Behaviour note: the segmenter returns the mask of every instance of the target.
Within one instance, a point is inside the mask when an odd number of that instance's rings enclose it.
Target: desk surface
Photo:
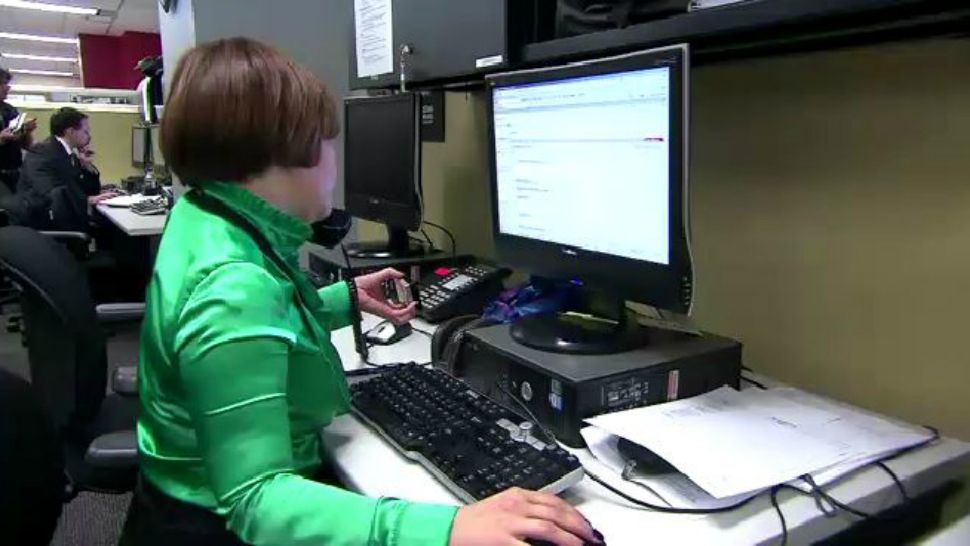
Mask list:
[[[136,214],[128,208],[114,207],[98,204],[97,210],[119,228],[130,236],[156,235],[161,234],[164,227],[167,215],[142,215]]]
[[[714,515],[682,515],[657,513],[631,506],[587,478],[562,496],[577,507],[605,537],[610,546],[652,543],[705,544],[777,544],[781,537],[780,521],[766,494],[735,511]],[[352,415],[344,415],[323,431],[324,441],[332,454],[341,478],[352,488],[369,496],[389,496],[418,501],[457,504],[461,502],[419,465],[406,459]],[[917,495],[962,475],[970,461],[970,444],[950,439],[943,439],[933,445],[903,456],[887,464],[897,473],[911,495]],[[857,521],[843,512],[831,519],[820,513],[811,497],[782,490],[778,497],[788,525],[790,544],[805,544],[837,533]],[[826,489],[837,499],[863,511],[878,512],[900,502],[899,491],[884,470],[869,467]],[[376,363],[407,361],[425,362],[430,359],[430,344],[427,336],[416,332],[394,346],[373,348],[369,359]],[[351,328],[333,333],[333,340],[347,369],[361,368],[363,364],[355,352]],[[586,450],[573,450],[585,462],[591,457]],[[366,316],[363,327],[367,329],[379,321]],[[430,332],[433,327],[416,320],[415,326]],[[643,537],[649,529],[649,542]]]

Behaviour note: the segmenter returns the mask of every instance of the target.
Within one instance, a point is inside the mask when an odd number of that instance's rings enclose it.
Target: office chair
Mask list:
[[[19,293],[12,284],[10,280],[0,270],[0,315],[5,314],[4,307],[15,303],[19,298]],[[8,211],[4,207],[2,191],[0,191],[0,228],[6,227],[10,223]],[[11,316],[11,325],[7,326],[10,331],[16,331],[17,321]]]
[[[0,266],[20,289],[22,320],[33,388],[58,431],[71,491],[92,490],[108,492],[124,492],[132,489],[137,471],[137,448],[135,430],[137,410],[137,387],[131,368],[118,372],[113,379],[114,394],[106,395],[108,365],[102,321],[91,298],[84,270],[67,249],[52,238],[32,229],[19,226],[0,228]],[[108,309],[104,316],[116,321],[134,314],[130,309]]]
[[[62,456],[55,429],[47,413],[39,402],[29,383],[22,378],[8,371],[0,369],[0,463],[0,528],[7,543],[21,545],[45,545],[50,543],[62,511],[66,482]]]

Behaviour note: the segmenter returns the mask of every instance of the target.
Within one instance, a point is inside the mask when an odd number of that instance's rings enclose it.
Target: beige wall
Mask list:
[[[122,112],[87,112],[92,134],[92,149],[96,151],[95,164],[101,172],[102,183],[117,183],[125,177],[140,174],[131,164],[131,128],[139,119],[138,113]],[[35,133],[35,141],[48,138],[50,118],[55,110],[47,108],[18,107],[21,111],[38,120],[38,128]]]
[[[697,281],[696,317],[703,326],[744,340],[747,365],[783,380],[916,422],[936,425],[946,433],[970,440],[970,355],[964,346],[965,312],[970,303],[970,40],[902,44],[714,66],[697,70],[694,79],[692,204]]]

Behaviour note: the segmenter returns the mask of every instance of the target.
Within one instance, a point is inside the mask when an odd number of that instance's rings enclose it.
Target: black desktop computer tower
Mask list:
[[[455,365],[455,372],[475,390],[492,398],[518,414],[527,416],[523,406],[560,441],[572,447],[585,446],[579,431],[585,425],[583,420],[597,415],[690,397],[727,385],[738,388],[740,381],[742,346],[735,340],[710,334],[697,335],[657,330],[650,344],[632,351],[603,355],[558,354],[528,348],[513,340],[508,325],[498,325],[468,331],[465,335]]]

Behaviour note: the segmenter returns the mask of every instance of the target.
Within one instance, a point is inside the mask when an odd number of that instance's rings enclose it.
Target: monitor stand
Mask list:
[[[513,339],[524,346],[547,352],[567,354],[612,354],[630,351],[660,341],[688,335],[682,332],[660,328],[642,326],[638,321],[635,314],[627,308],[624,299],[609,300],[605,313],[595,315],[587,313],[565,312],[531,315],[519,319],[512,324],[510,332]]]
[[[426,255],[430,252],[424,245],[411,240],[406,229],[394,228],[387,226],[388,238],[386,242],[379,241],[351,243],[345,245],[347,256],[358,259],[381,259],[408,258]]]

